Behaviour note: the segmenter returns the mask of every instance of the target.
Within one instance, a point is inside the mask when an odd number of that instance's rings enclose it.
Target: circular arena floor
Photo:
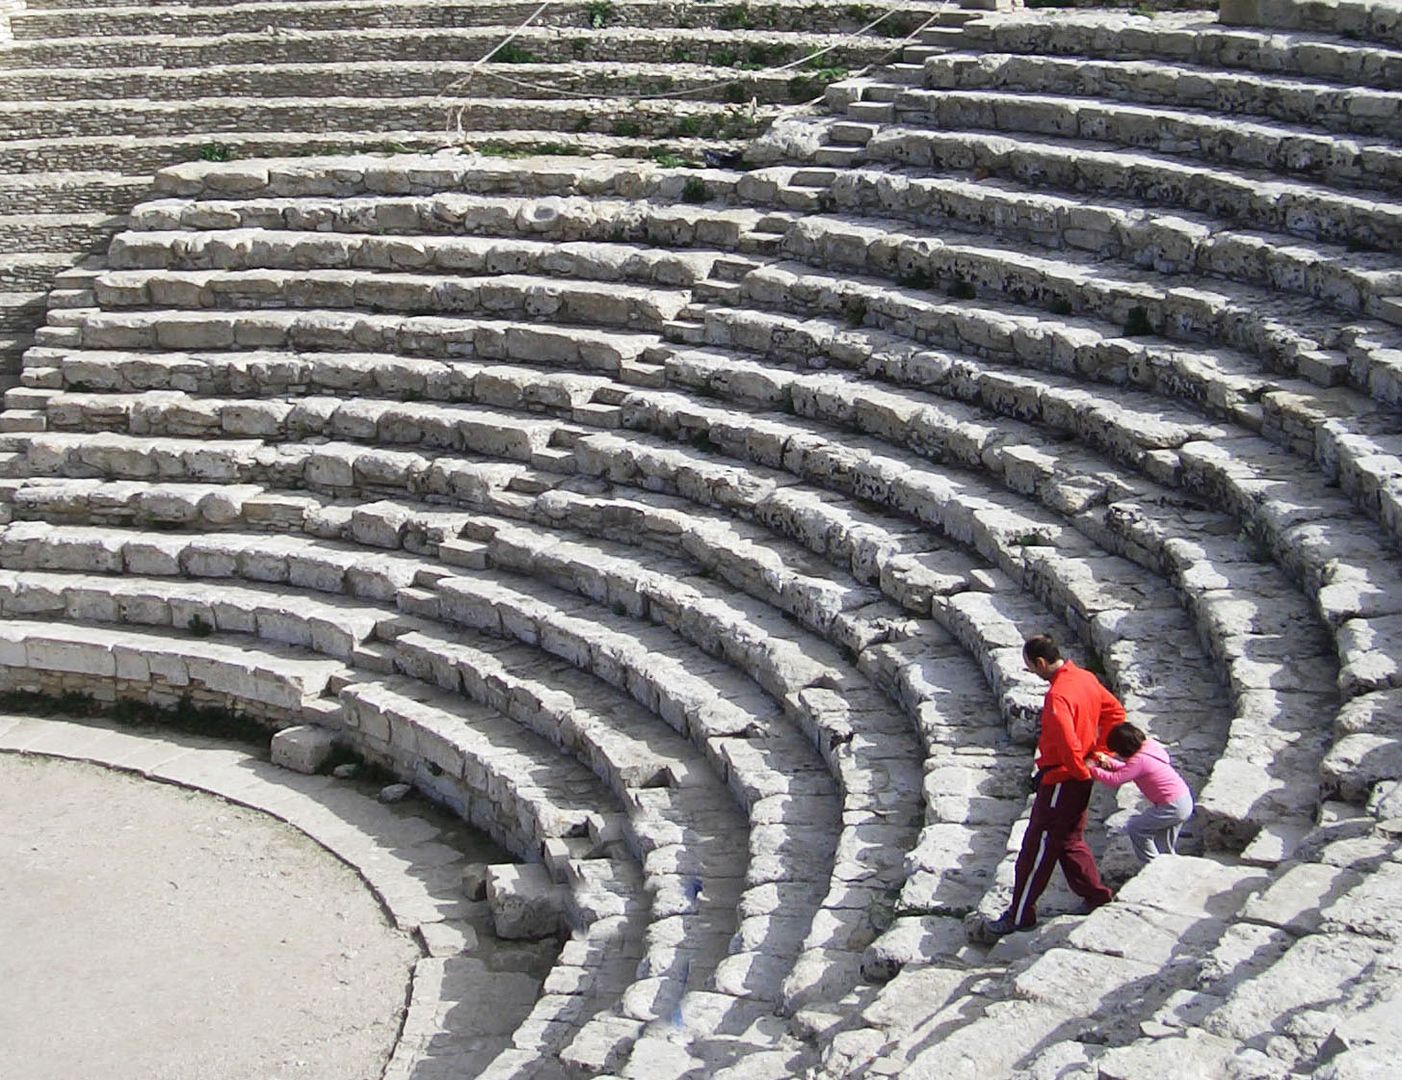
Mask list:
[[[378,1077],[394,1045],[405,1006],[407,981],[418,952],[409,936],[395,929],[361,879],[331,854],[290,825],[206,794],[81,763],[0,754],[0,1057],[9,1080],[99,1076],[110,1079],[345,1080]]]

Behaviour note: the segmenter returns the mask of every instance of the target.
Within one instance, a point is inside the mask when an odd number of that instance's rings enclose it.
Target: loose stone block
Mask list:
[[[486,880],[486,899],[492,914],[495,929],[499,938],[537,940],[556,935],[563,926],[566,903],[566,887],[554,883],[545,867],[537,864],[502,864],[489,867]]]
[[[334,748],[335,739],[333,733],[323,728],[303,725],[283,729],[272,736],[270,750],[273,763],[300,773],[311,774],[317,772],[329,757]]]

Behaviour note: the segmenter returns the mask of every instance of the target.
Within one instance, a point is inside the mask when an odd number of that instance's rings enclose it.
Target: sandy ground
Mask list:
[[[373,895],[353,872],[299,832],[265,815],[204,795],[83,764],[0,754],[0,1074],[7,1080],[368,1080],[379,1075],[397,1035],[416,949],[388,923]]]

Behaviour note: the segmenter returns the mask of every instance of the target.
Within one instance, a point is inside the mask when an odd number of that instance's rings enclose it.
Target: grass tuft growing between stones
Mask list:
[[[191,635],[197,638],[207,638],[214,633],[214,626],[199,614],[199,612],[191,615],[187,623],[187,629]]]
[[[229,145],[218,142],[210,142],[201,145],[198,149],[198,160],[213,162],[227,162],[233,160],[235,155],[233,150]]]
[[[686,203],[697,204],[706,202],[708,197],[705,182],[700,177],[692,176],[685,181],[681,194],[681,200]]]
[[[726,7],[717,17],[717,26],[721,29],[752,29],[754,24],[748,4],[739,4]]]
[[[527,49],[512,42],[508,42],[489,57],[491,62],[509,64],[533,64],[541,62],[541,58]]]
[[[267,748],[267,731],[253,720],[223,708],[196,705],[187,695],[182,697],[172,706],[159,706],[141,700],[121,699],[113,703],[102,702],[86,694],[71,692],[55,695],[32,691],[0,691],[0,710],[42,717],[65,716],[97,719],[108,718],[120,725],[136,728],[157,726],[194,735],[237,742]]]
[[[1152,335],[1153,329],[1147,309],[1143,307],[1134,307],[1128,312],[1124,326],[1124,334],[1128,337],[1138,337]]]
[[[591,0],[586,9],[586,18],[591,29],[602,29],[615,19],[616,13],[613,4],[608,0]]]
[[[581,153],[580,148],[570,144],[550,142],[522,145],[493,141],[488,141],[476,147],[476,151],[483,156],[507,159],[518,159],[539,156],[569,156]]]

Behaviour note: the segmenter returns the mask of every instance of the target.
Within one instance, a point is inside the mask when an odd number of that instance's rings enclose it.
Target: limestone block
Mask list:
[[[898,917],[886,932],[864,951],[861,962],[862,977],[873,982],[886,982],[896,977],[907,965],[934,964],[951,960],[963,960],[969,952],[962,922],[958,918],[943,916]]]
[[[26,666],[39,670],[68,672],[74,674],[110,677],[115,676],[116,664],[107,637],[99,631],[84,631],[94,640],[86,641],[58,640],[31,637],[26,646]]]
[[[334,748],[334,735],[327,729],[304,725],[286,728],[274,734],[270,743],[270,750],[273,763],[300,773],[313,774],[324,764]]]
[[[1232,1040],[1215,1037],[1201,1031],[1190,1030],[1182,1036],[1141,1040],[1111,1050],[1097,1059],[1097,1080],[1140,1080],[1152,1076],[1171,1076],[1178,1080],[1214,1080],[1283,1080],[1290,1072],[1282,1062],[1274,1061],[1259,1051],[1244,1048]]]
[[[1349,987],[1374,966],[1384,962],[1384,942],[1345,934],[1320,934],[1299,939],[1267,972],[1236,985],[1225,1004],[1204,1019],[1204,1027],[1212,1034],[1235,1040],[1260,1040],[1280,1032],[1298,1010],[1340,1005]]]
[[[1391,863],[1381,866],[1353,884],[1344,894],[1323,907],[1323,927],[1326,931],[1354,933],[1397,942],[1402,939],[1402,865]]]
[[[486,879],[486,897],[497,935],[505,939],[538,940],[556,935],[563,927],[567,889],[553,881],[545,867],[538,864],[501,864],[488,867]]]
[[[1323,909],[1328,902],[1358,885],[1364,879],[1354,871],[1318,863],[1302,863],[1290,868],[1259,895],[1251,899],[1241,911],[1244,918],[1279,927],[1297,935],[1318,931],[1324,919]]]
[[[1349,619],[1339,629],[1337,637],[1339,653],[1342,664],[1339,675],[1340,690],[1347,699],[1371,691],[1402,685],[1402,669],[1399,665],[1397,643],[1402,632],[1402,616],[1385,616],[1368,619]]]

